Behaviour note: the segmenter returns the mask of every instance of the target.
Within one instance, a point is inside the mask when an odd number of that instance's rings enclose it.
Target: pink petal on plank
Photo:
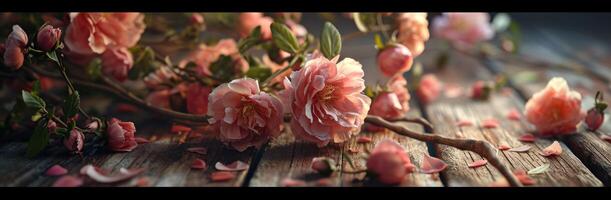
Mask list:
[[[348,148],[348,152],[353,153],[359,153],[360,151],[358,147],[353,147],[355,146]]]
[[[143,144],[151,142],[148,140],[148,139],[140,137],[135,137],[135,141],[139,144]]]
[[[537,139],[536,138],[534,135],[530,134],[523,134],[525,135],[521,135],[518,139],[519,141],[526,142],[533,142]]]
[[[516,169],[513,173],[520,182],[524,185],[533,185],[537,182],[536,181],[529,177],[526,171],[519,169],[517,171]]]
[[[360,136],[359,138],[358,136],[357,142],[360,143],[370,143],[372,140],[372,138],[367,136]]]
[[[487,160],[483,159],[481,160],[477,160],[469,164],[468,167],[473,168],[474,168],[486,165],[488,162]]]
[[[211,181],[216,182],[223,182],[231,180],[235,178],[236,176],[234,173],[225,171],[218,171],[210,174],[210,177]]]
[[[83,185],[83,181],[82,178],[77,177],[69,175],[65,175],[56,180],[53,184],[52,187],[79,187]]]
[[[201,159],[195,159],[192,163],[191,168],[194,169],[206,169],[207,167],[206,162]]]
[[[321,187],[328,187],[333,185],[333,181],[329,178],[322,178],[316,181],[316,186]]]
[[[123,113],[134,113],[138,112],[138,108],[130,104],[123,103],[119,103],[116,108],[116,112]]]
[[[459,120],[456,124],[458,127],[471,126],[473,125],[473,122],[469,120],[463,119],[461,120]]]
[[[531,147],[527,145],[523,145],[523,146],[516,147],[511,149],[509,149],[509,151],[516,152],[525,152],[529,151]]]
[[[600,137],[601,139],[606,141],[610,143],[611,143],[611,136],[605,135],[607,134],[602,134]]]
[[[511,148],[508,144],[504,143],[500,143],[502,144],[499,144],[498,149],[503,151],[511,149]]]
[[[558,141],[554,141],[551,145],[543,149],[543,152],[540,154],[547,157],[548,156],[559,156],[562,152],[562,148]]]
[[[514,108],[510,110],[507,114],[507,118],[511,120],[517,121],[520,120],[521,116],[518,110]]]
[[[481,122],[481,126],[484,128],[489,128],[487,129],[496,128],[500,125],[498,124],[500,124],[498,120],[493,118],[488,118],[490,119],[486,119]]]
[[[464,133],[461,131],[457,131],[456,133],[456,137],[459,138],[465,138]]]
[[[449,84],[451,85],[446,85],[444,93],[446,97],[451,98],[455,98],[461,96],[464,92],[463,93],[463,89],[461,86],[454,84]]]
[[[281,184],[282,187],[302,187],[306,186],[306,182],[301,180],[296,180],[291,178],[287,178],[283,180]]]
[[[424,154],[422,162],[420,169],[422,173],[426,173],[428,174],[433,173],[437,173],[443,171],[448,165],[444,162],[438,158],[432,157],[426,154]]]
[[[68,170],[59,165],[56,164],[49,168],[45,173],[45,175],[50,176],[59,176],[67,174]]]
[[[172,124],[171,131],[173,133],[183,133],[190,132],[192,129],[189,127],[181,125],[175,124],[173,126]]]
[[[84,171],[85,175],[86,175],[95,181],[101,183],[113,183],[122,181],[127,180],[138,175],[143,172],[144,172],[144,168],[136,169],[129,169],[121,168],[118,173],[117,173],[110,175],[105,174],[101,173],[92,165],[85,165],[81,170],[82,173]]]
[[[151,186],[151,182],[149,178],[147,177],[143,177],[136,179],[134,183],[134,186],[139,187],[147,187]]]
[[[191,147],[186,150],[189,152],[194,153],[202,155],[206,155],[207,153],[207,148],[203,147]]]
[[[248,164],[238,160],[228,165],[226,165],[220,162],[218,162],[215,164],[215,168],[218,170],[223,171],[242,171],[248,169]]]

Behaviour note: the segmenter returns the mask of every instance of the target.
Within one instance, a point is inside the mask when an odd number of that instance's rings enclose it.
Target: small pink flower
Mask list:
[[[581,95],[577,92],[570,89],[567,83],[563,78],[555,77],[550,80],[547,85],[546,88],[536,93],[530,98],[526,104],[524,114],[528,122],[534,124],[540,135],[546,135],[569,134],[575,132],[577,127],[582,118],[581,109]]]
[[[47,126],[49,133],[55,133],[57,129],[57,125],[55,121],[51,120],[49,120],[47,124]]]
[[[423,76],[422,75],[420,82],[418,86],[417,91],[418,96],[423,103],[426,104],[434,101],[438,98],[440,93],[442,89],[442,84],[434,74],[427,74]]]
[[[166,67],[160,67],[152,73],[148,74],[143,80],[146,86],[151,89],[158,89],[163,88],[165,87],[161,84],[168,83],[173,79],[177,79],[179,77],[174,73],[172,72],[170,68]]]
[[[290,81],[287,77],[284,82],[285,89],[281,94],[284,98],[285,104],[292,113],[291,128],[296,137],[306,141],[313,142],[320,146],[326,146],[329,142],[340,143],[359,133],[370,106],[371,102],[370,98],[362,94],[365,87],[363,78],[364,74],[361,64],[351,58],[347,58],[337,64],[338,57],[331,60],[322,57],[306,61],[304,67],[290,75]]]
[[[187,94],[186,98],[187,110],[189,113],[198,114],[206,114],[208,111],[208,102],[209,96],[212,91],[211,87],[203,86],[198,83],[191,83],[188,87]]]
[[[273,23],[273,19],[271,17],[267,17],[263,16],[263,13],[255,12],[246,12],[244,13],[240,13],[238,19],[238,31],[241,37],[245,37],[249,35],[257,26],[261,26],[261,38],[265,40],[269,40],[272,36],[271,31],[271,24]]]
[[[405,114],[402,109],[402,106],[396,94],[392,92],[380,92],[375,98],[372,103],[369,111],[369,115],[379,116],[386,119],[398,118],[404,116]],[[366,124],[366,131],[376,132],[383,131],[384,128],[369,124]]]
[[[413,57],[409,49],[403,45],[399,44],[393,44],[395,45],[390,45],[386,47],[379,52],[377,56],[377,62],[378,66],[384,75],[389,76],[387,77],[392,77],[396,75],[400,76],[401,74],[410,70],[413,62]]]
[[[451,41],[454,46],[461,49],[469,48],[475,45],[476,43],[490,39],[494,36],[494,31],[490,25],[489,18],[490,20],[489,13],[444,13],[443,15],[434,19],[432,27],[434,34],[437,36],[445,39]]]
[[[114,77],[117,80],[121,82],[125,81],[127,79],[129,70],[133,67],[133,58],[131,52],[129,52],[127,48],[112,48],[114,49],[109,49],[105,51],[102,55],[102,72],[106,75]]]
[[[135,135],[136,129],[134,123],[130,122],[124,122],[119,120],[113,117],[107,124],[107,128],[108,146],[111,150],[116,151],[128,152],[132,150],[137,147],[137,143],[135,140]]]
[[[9,35],[4,44],[4,54],[3,52],[4,65],[11,70],[15,70],[19,69],[23,65],[25,57],[24,54],[28,41],[28,37],[21,27],[17,25],[12,26],[12,31]]]
[[[69,136],[66,137],[63,142],[65,147],[71,152],[78,153],[80,153],[82,151],[84,143],[84,137],[83,133],[82,133],[76,129],[72,129]]]
[[[165,90],[160,90],[154,91],[148,94],[145,100],[147,103],[153,106],[163,108],[167,108],[165,109],[171,108],[170,100],[170,96],[174,93],[169,89],[163,89]]]
[[[605,102],[604,101],[602,93],[598,92],[597,93],[595,99],[594,107],[590,108],[587,112],[585,119],[585,123],[586,125],[589,130],[595,131],[601,127],[604,121],[605,115],[604,111],[607,107],[607,103]]]
[[[45,51],[52,51],[55,46],[60,39],[61,37],[61,29],[57,28],[52,28],[54,27],[50,25],[46,25],[41,28],[37,34],[37,46],[40,50]]]
[[[379,142],[373,150],[367,160],[367,166],[368,172],[375,174],[377,179],[382,183],[387,184],[400,184],[404,179],[407,174],[413,172],[415,168],[404,148],[397,143],[388,139],[386,139]]]
[[[208,45],[202,44],[195,50],[188,55],[185,59],[180,62],[179,67],[185,67],[188,62],[193,62],[197,65],[196,72],[203,76],[211,76],[210,66],[222,56],[220,55],[231,56],[233,63],[233,69],[235,73],[244,73],[249,69],[248,63],[240,54],[238,50],[237,43],[232,39],[223,39],[214,45]]]
[[[419,56],[424,50],[425,46],[424,43],[430,38],[428,27],[427,13],[399,13],[396,19],[398,26],[398,32],[397,41],[406,46],[410,51],[414,57]]]
[[[250,78],[242,78],[220,85],[211,92],[208,98],[208,110],[207,114],[213,118],[209,119],[210,124],[220,131],[218,136],[219,140],[239,151],[243,151],[252,146],[257,148],[270,139],[279,136],[281,132],[283,121],[283,106],[279,99],[264,92],[260,91],[258,81]]]
[[[197,13],[192,13],[189,19],[191,24],[194,25],[195,25],[199,26],[204,25],[205,21],[204,22],[204,18],[201,14]]]

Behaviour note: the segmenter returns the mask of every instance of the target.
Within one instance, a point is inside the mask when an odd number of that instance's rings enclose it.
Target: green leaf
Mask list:
[[[342,45],[341,36],[339,32],[335,26],[331,23],[330,22],[326,22],[323,28],[320,42],[321,44],[321,51],[324,56],[329,59],[333,59],[335,57],[340,54]]]
[[[277,47],[289,53],[293,54],[298,52],[299,50],[299,46],[296,38],[290,30],[286,25],[275,22],[271,24],[272,38],[272,40]]]
[[[218,58],[219,59],[210,65],[210,69],[212,73],[216,78],[221,80],[225,82],[227,82],[233,78],[234,74],[233,67],[232,65],[234,64],[233,60],[230,56],[224,55],[222,55]]]
[[[256,67],[250,67],[245,76],[262,81],[266,80],[272,73],[270,68]]]
[[[33,84],[32,90],[29,92],[32,93],[34,95],[38,95],[40,93],[41,89],[41,87],[40,80],[35,80]]]
[[[102,67],[100,58],[94,58],[87,66],[87,74],[94,79],[97,79],[101,74],[101,69]]]
[[[245,52],[251,48],[262,42],[261,39],[261,26],[257,26],[250,34],[248,37],[241,39],[238,43],[239,52],[243,54]]]
[[[39,120],[34,130],[34,132],[29,141],[28,144],[26,153],[28,157],[33,157],[39,154],[47,145],[49,141],[49,137],[47,125],[48,121],[48,119],[41,119],[43,120]]]
[[[77,90],[74,93],[70,95],[65,99],[63,107],[64,116],[67,120],[75,115],[76,115],[79,109],[80,103],[80,96]]]
[[[385,45],[384,44],[380,35],[381,34],[376,33],[374,36],[374,40],[376,47],[376,49],[380,50],[384,48]]]
[[[27,107],[33,108],[37,110],[44,109],[46,105],[46,104],[43,99],[36,95],[31,94],[31,93],[24,90],[22,92],[22,98],[24,102]]]
[[[549,169],[550,165],[551,164],[547,163],[532,169],[527,172],[529,175],[540,174],[545,172]]]
[[[46,54],[49,59],[55,61],[53,62],[59,63],[59,60],[56,53],[54,52],[56,51],[49,51],[51,52],[47,52]]]
[[[134,55],[134,63],[133,67],[129,70],[128,74],[128,78],[132,80],[138,80],[152,72],[157,69],[158,63],[155,59],[155,53],[153,49],[147,46],[145,47],[139,46],[135,46],[137,47],[130,48],[130,52]]]

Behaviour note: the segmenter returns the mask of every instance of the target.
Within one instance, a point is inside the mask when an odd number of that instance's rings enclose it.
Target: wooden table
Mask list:
[[[489,101],[474,101],[465,96],[453,98],[443,95],[435,102],[425,105],[417,101],[416,94],[412,93],[409,116],[423,116],[433,123],[438,133],[446,136],[457,137],[459,133],[465,137],[486,140],[496,145],[503,142],[512,146],[529,145],[533,148],[527,153],[503,151],[499,152],[500,159],[511,168],[529,170],[546,163],[550,163],[550,169],[545,173],[531,176],[538,182],[534,186],[611,186],[611,144],[600,139],[598,134],[611,134],[611,123],[606,123],[597,134],[580,128],[577,134],[568,137],[539,139],[534,143],[523,143],[517,140],[519,136],[533,130],[533,126],[522,119],[518,121],[507,120],[506,115],[513,108],[522,111],[527,98],[542,88],[552,76],[561,76],[566,78],[571,86],[581,92],[588,108],[597,89],[611,95],[611,64],[609,44],[585,35],[569,35],[561,30],[553,30],[524,25],[523,30],[523,41],[520,54],[511,59],[498,60],[469,57],[457,52],[450,52],[450,58],[446,67],[442,69],[435,68],[435,60],[440,52],[440,41],[431,38],[424,54],[418,58],[427,73],[434,73],[447,85],[462,86],[467,93],[471,84],[477,80],[491,80],[496,75],[508,75],[510,84],[504,92],[494,93]],[[338,161],[340,168],[352,169],[348,160],[353,160],[357,168],[364,166],[363,153],[351,153],[355,148],[364,153],[372,149],[377,142],[384,138],[392,138],[405,147],[415,165],[420,166],[423,154],[430,154],[445,161],[450,166],[440,174],[411,173],[401,186],[437,187],[442,186],[486,186],[503,177],[492,165],[469,169],[468,164],[481,158],[477,154],[442,145],[428,144],[388,132],[380,133],[361,133],[374,139],[371,143],[360,144],[355,139],[345,143],[322,148],[298,141],[288,132],[259,149],[240,152],[229,150],[214,140],[170,133],[171,122],[151,117],[144,113],[112,113],[122,119],[137,122],[137,136],[150,138],[153,142],[139,145],[134,151],[127,153],[112,153],[100,146],[87,145],[82,157],[68,155],[59,144],[46,150],[43,154],[31,159],[25,157],[26,142],[14,141],[0,144],[0,186],[50,186],[57,178],[42,175],[48,168],[56,164],[66,167],[71,174],[76,174],[83,165],[91,164],[116,171],[120,168],[145,167],[146,171],[141,177],[147,177],[152,186],[234,186],[238,187],[281,186],[286,178],[306,180],[309,186],[364,186],[360,180],[364,174],[359,175],[338,173],[329,178],[320,177],[310,170],[310,163],[313,157],[326,156]],[[353,57],[364,65],[367,83],[372,84],[382,79],[375,64],[375,53],[372,37],[368,36],[344,42],[342,56]],[[239,159],[250,164],[249,169],[238,173],[236,178],[227,182],[211,182],[209,176],[218,161],[226,163]],[[549,158],[540,155],[541,150],[554,141],[559,140],[564,151],[561,156]],[[568,63],[571,68],[560,68],[524,63],[526,56],[556,62]],[[490,116],[500,120],[502,126],[492,129],[480,128],[479,123]],[[190,169],[191,161],[197,158],[203,158],[210,167],[204,171]],[[186,152],[188,147],[207,147],[209,152],[205,156]],[[350,21],[339,19],[337,27],[348,27],[341,31],[347,33],[355,30]],[[475,126],[458,128],[454,123],[460,119],[469,119],[475,121]],[[314,33],[320,32],[321,21],[312,20],[307,26]],[[116,104],[96,98],[95,103],[84,100],[83,104],[109,104],[111,113]],[[408,124],[411,129],[422,130],[418,125]],[[85,183],[89,186],[101,186],[94,183]],[[130,181],[117,186],[129,186]],[[528,75],[535,79],[524,79]]]

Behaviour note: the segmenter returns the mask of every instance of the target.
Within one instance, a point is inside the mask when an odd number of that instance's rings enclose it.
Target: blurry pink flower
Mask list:
[[[197,13],[192,13],[189,19],[191,24],[194,25],[195,25],[199,26],[204,25],[205,21],[204,22],[204,18],[201,14]]]
[[[398,32],[397,41],[406,46],[410,51],[414,57],[419,56],[423,52],[424,48],[424,43],[430,38],[428,27],[427,13],[399,13],[396,19],[398,26]]]
[[[261,38],[265,40],[270,40],[272,35],[271,32],[271,24],[273,23],[273,19],[271,17],[267,17],[263,16],[263,13],[257,12],[246,12],[244,13],[240,13],[238,19],[238,31],[241,37],[245,37],[249,35],[257,26],[261,26]]]
[[[409,156],[401,145],[389,139],[386,139],[379,142],[375,147],[367,160],[367,166],[368,172],[375,174],[378,181],[385,184],[400,184],[404,180],[405,176],[415,170],[415,166],[411,162]]]
[[[84,137],[83,133],[82,133],[76,129],[72,129],[69,135],[63,140],[64,145],[70,152],[79,153],[82,151],[84,143]]]
[[[169,83],[172,79],[176,79],[179,77],[174,73],[172,72],[170,68],[166,67],[160,67],[152,73],[148,74],[143,80],[146,86],[151,89],[159,89],[164,88],[164,83]]]
[[[480,80],[478,80],[472,85],[471,96],[472,99],[481,100],[486,100],[490,97],[493,87],[492,85],[487,82]]]
[[[113,117],[107,124],[107,128],[108,146],[111,150],[115,151],[119,151],[128,152],[136,148],[138,143],[135,140],[135,135],[136,129],[134,123],[130,122],[124,122],[119,120]]]
[[[329,142],[338,143],[346,141],[353,135],[358,134],[369,109],[371,102],[370,98],[361,93],[365,88],[363,77],[364,73],[360,63],[348,57],[337,64],[338,57],[328,61],[324,56],[305,62],[304,67],[290,75],[290,81],[287,77],[284,82],[285,89],[282,94],[285,104],[292,113],[291,128],[296,137],[310,142],[314,142],[319,146],[326,146]]]
[[[114,77],[117,80],[121,82],[125,81],[127,79],[129,70],[133,67],[133,58],[131,52],[129,52],[127,48],[112,48],[114,49],[109,49],[104,52],[101,57],[102,61],[102,72],[106,75]]]
[[[8,70],[15,70],[19,69],[23,65],[25,57],[24,54],[28,41],[28,37],[21,27],[17,25],[13,25],[12,31],[9,35],[4,44],[4,51],[3,53],[4,65],[10,69]]]
[[[54,27],[50,25],[46,25],[41,28],[37,34],[37,46],[40,50],[45,51],[52,51],[55,46],[60,39],[61,37],[61,29],[57,28],[52,28]]]
[[[419,84],[417,89],[417,93],[419,98],[422,102],[426,104],[431,102],[437,99],[442,89],[442,84],[434,74],[427,74],[423,76],[422,76]]]
[[[380,51],[377,56],[377,62],[378,66],[382,73],[388,77],[401,76],[401,74],[410,70],[412,66],[413,62],[413,58],[411,53],[409,49],[403,45],[399,44],[392,44],[394,45],[389,45]]]
[[[149,104],[155,107],[164,108],[169,109],[167,108],[171,108],[170,100],[170,96],[173,94],[172,90],[168,89],[165,89],[161,90],[157,90],[149,93],[146,98],[145,101]]]
[[[443,38],[452,42],[455,47],[462,49],[469,48],[476,44],[476,43],[490,39],[495,35],[489,21],[490,18],[488,13],[444,13],[443,15],[434,19],[432,27],[434,34],[439,37]]]
[[[144,19],[144,14],[138,13],[123,13],[117,12],[115,13],[70,13],[70,23],[67,29],[64,41],[67,47],[73,52],[77,54],[101,54],[110,48],[133,47],[139,40],[145,28]]]
[[[396,76],[392,78],[391,78],[387,84],[387,86],[392,92],[396,94],[398,98],[402,108],[402,113],[407,113],[409,110],[409,102],[411,98],[411,97],[407,88],[407,80],[402,76]]]
[[[257,148],[270,139],[279,136],[281,132],[283,121],[283,107],[281,102],[276,98],[264,92],[260,91],[258,81],[250,78],[241,78],[221,85],[214,89],[208,98],[208,115],[212,117],[209,120],[210,124],[220,131],[219,140],[239,151],[243,151],[252,146]]]
[[[392,92],[380,92],[375,98],[372,103],[369,111],[369,115],[379,116],[383,118],[388,119],[398,118],[403,116],[406,114],[402,110],[402,106],[396,94]],[[376,132],[384,130],[383,128],[373,125],[367,123],[366,128],[367,131]]]
[[[197,49],[192,52],[184,59],[180,62],[179,67],[185,67],[188,62],[193,62],[197,65],[196,72],[203,76],[211,76],[210,65],[219,59],[221,55],[229,56],[233,59],[233,64],[234,72],[239,73],[244,73],[249,69],[248,63],[240,54],[235,40],[231,39],[223,39],[214,45],[209,46],[204,44],[200,45]]]
[[[285,22],[285,23],[296,37],[299,41],[299,43],[303,43],[304,42],[308,32],[307,33],[307,29],[302,25],[292,20],[288,19]]]
[[[581,111],[581,96],[578,92],[570,90],[570,89],[566,81],[562,78],[554,77],[548,83],[544,89],[536,93],[530,98],[526,104],[524,114],[528,122],[532,123],[537,129],[540,135],[546,135],[569,134],[576,131],[577,124],[581,121],[582,117]]]
[[[212,91],[211,87],[203,86],[198,83],[192,83],[188,85],[187,95],[186,98],[187,110],[189,113],[198,114],[206,114],[208,111],[208,104],[209,96]]]

